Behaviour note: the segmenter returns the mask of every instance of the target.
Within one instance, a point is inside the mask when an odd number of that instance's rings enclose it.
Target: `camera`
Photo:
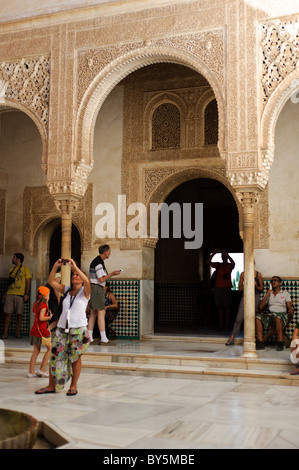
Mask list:
[[[64,266],[65,265],[68,263],[68,259],[63,259],[61,260]]]
[[[15,278],[10,276],[9,277],[7,280],[7,284],[8,286],[12,285],[15,281]]]

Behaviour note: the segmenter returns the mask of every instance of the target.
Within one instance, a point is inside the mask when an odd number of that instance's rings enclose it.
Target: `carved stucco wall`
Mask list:
[[[265,20],[266,13],[245,2],[204,2],[195,1],[127,13],[109,14],[75,22],[34,26],[30,30],[4,31],[0,37],[1,103],[11,105],[28,112],[40,130],[44,149],[42,163],[48,178],[48,187],[53,195],[74,193],[82,198],[87,186],[87,177],[92,168],[93,157],[92,150],[94,122],[101,105],[113,87],[131,72],[141,67],[159,62],[171,62],[185,65],[202,74],[207,80],[217,101],[219,116],[219,151],[226,164],[226,174],[229,184],[234,187],[258,185],[261,189],[266,187],[273,158],[273,147],[275,124],[281,108],[298,86],[298,15]],[[266,189],[260,199],[267,212]],[[263,223],[263,230],[258,232],[266,236],[266,223]],[[194,138],[189,133],[187,143]],[[191,153],[191,160],[197,158]]]
[[[78,144],[77,149],[77,156],[78,160],[83,158],[88,164],[92,164],[93,156],[90,150],[92,146],[94,122],[98,112],[105,98],[115,85],[128,74],[141,67],[159,62],[170,62],[187,65],[199,72],[203,72],[205,77],[212,86],[217,100],[219,115],[219,146],[222,150],[224,146],[224,42],[224,30],[194,34],[157,40],[144,41],[120,46],[103,47],[90,51],[78,51],[78,76],[79,84],[78,89],[82,90],[78,97],[80,104],[78,108],[77,133]]]
[[[185,76],[180,68],[172,70],[170,66],[157,66],[158,77],[163,77],[163,81],[155,80],[154,66],[148,66],[146,72],[134,73],[135,81],[129,77],[123,81],[124,85],[124,127],[122,173],[122,193],[127,195],[127,205],[137,201],[144,203],[148,210],[152,202],[161,203],[179,185],[189,180],[202,177],[216,179],[226,186],[235,199],[239,214],[239,226],[241,238],[243,222],[242,210],[234,189],[227,180],[225,164],[221,158],[216,145],[205,145],[204,135],[205,123],[205,108],[215,97],[211,88],[203,76],[189,72],[190,77],[184,68]],[[152,118],[160,103],[174,102],[180,113],[180,128],[181,138],[175,139],[181,143],[179,148],[171,148],[152,149],[151,134],[153,130]],[[256,213],[255,236],[255,248],[264,248],[268,246],[268,217],[267,190],[265,190],[259,204],[255,209]],[[126,249],[140,248],[142,243],[141,239],[133,240],[121,240],[121,248]],[[148,239],[142,241],[144,246],[155,246],[156,240]],[[172,123],[167,123],[170,128]]]
[[[47,140],[49,112],[50,76],[50,56],[35,57],[24,58],[8,61],[3,59],[0,63],[0,103],[5,100],[5,104],[21,110],[27,114],[35,123],[40,132],[43,150],[42,161],[43,166],[47,163]]]
[[[60,219],[60,214],[56,207],[53,198],[46,187],[27,187],[24,191],[24,228],[23,233],[24,249],[32,254],[36,254],[38,243],[38,235],[42,229],[54,219]],[[79,231],[81,240],[81,251],[91,250],[92,246],[93,221],[92,214],[93,205],[92,204],[92,186],[90,183],[84,196],[80,201],[78,208],[73,217],[73,222]]]
[[[261,65],[261,80],[262,86],[260,99],[262,103],[261,123],[262,147],[265,151],[263,157],[263,166],[269,170],[273,161],[275,128],[278,117],[283,107],[287,101],[299,88],[299,15],[293,15],[288,17],[274,19],[260,24],[261,42],[260,57]]]

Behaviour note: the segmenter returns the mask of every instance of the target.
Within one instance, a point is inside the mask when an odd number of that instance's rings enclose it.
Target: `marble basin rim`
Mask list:
[[[36,418],[23,412],[0,408],[0,449],[30,449],[33,447],[38,436],[39,424]]]

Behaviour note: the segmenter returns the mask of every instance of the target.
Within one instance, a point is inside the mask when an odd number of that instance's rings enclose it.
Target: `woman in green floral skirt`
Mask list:
[[[62,312],[57,325],[53,340],[50,361],[50,381],[47,387],[40,389],[34,393],[39,394],[52,393],[62,390],[71,377],[71,385],[66,395],[70,396],[78,395],[78,381],[81,371],[82,365],[81,358],[82,354],[87,348],[90,341],[87,328],[87,321],[86,310],[90,295],[90,285],[88,277],[81,271],[72,259],[67,259],[72,271],[71,287],[60,284],[55,278],[56,272],[63,263],[60,258],[54,265],[49,276],[48,282],[50,286],[57,291],[63,294],[67,293],[63,301]]]

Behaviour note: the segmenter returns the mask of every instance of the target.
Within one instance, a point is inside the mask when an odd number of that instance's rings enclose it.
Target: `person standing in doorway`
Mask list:
[[[105,307],[105,289],[106,281],[112,277],[120,274],[121,270],[114,271],[108,275],[104,262],[111,256],[111,249],[109,245],[103,245],[99,247],[99,255],[91,261],[89,274],[90,276],[91,291],[90,306],[91,310],[88,323],[88,330],[92,342],[93,338],[93,331],[96,318],[97,318],[101,339],[101,343],[108,344],[109,342],[106,334],[105,319],[106,310]]]
[[[28,302],[30,289],[31,277],[30,269],[23,265],[24,257],[23,253],[14,253],[12,260],[13,267],[9,271],[8,285],[5,296],[4,311],[5,316],[4,325],[4,332],[0,339],[8,339],[8,330],[10,325],[12,314],[16,313],[17,317],[16,324],[16,338],[21,338],[20,331],[21,328],[24,303]]]
[[[219,323],[219,329],[223,330],[225,325],[226,330],[230,329],[229,328],[230,314],[230,309],[232,301],[232,296],[231,291],[232,285],[231,274],[235,266],[235,262],[228,254],[226,249],[215,249],[212,253],[207,260],[207,264],[216,269],[215,290],[215,303],[218,309]],[[216,253],[221,253],[222,257],[222,263],[218,262],[212,262],[212,259]]]

